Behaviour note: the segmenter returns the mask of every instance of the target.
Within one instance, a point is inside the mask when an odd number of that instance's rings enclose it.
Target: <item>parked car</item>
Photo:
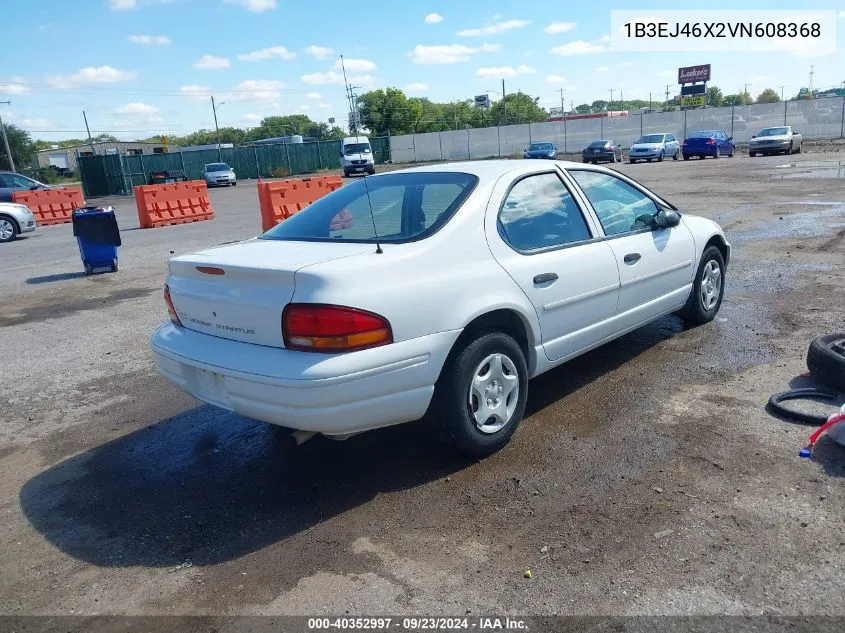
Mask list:
[[[523,159],[549,159],[554,160],[557,155],[557,149],[552,142],[536,142],[530,144],[528,148],[523,151]]]
[[[790,126],[773,127],[765,128],[751,138],[749,145],[749,156],[752,156],[779,153],[791,154],[794,152],[800,153],[803,139],[801,135]]]
[[[339,437],[421,418],[426,414],[462,451],[481,456],[504,447],[524,415],[529,379],[666,314],[677,312],[691,324],[712,321],[719,309],[731,250],[721,228],[711,220],[684,214],[661,196],[626,176],[606,168],[582,163],[492,160],[415,167],[353,182],[323,197],[257,238],[172,258],[163,294],[171,320],[157,329],[150,342],[159,371],[174,384],[202,400],[235,413],[294,429]]]
[[[237,179],[234,171],[227,163],[211,163],[205,165],[202,172],[203,177],[208,187],[219,186],[237,186]]]
[[[12,202],[12,193],[16,191],[22,191],[44,189],[49,189],[50,186],[33,179],[14,172],[6,171],[0,171],[0,202]]]
[[[34,215],[26,205],[21,204],[0,202],[0,243],[10,242],[16,238],[20,234],[35,231],[37,224]]]
[[[663,160],[665,156],[671,156],[674,160],[678,159],[680,152],[680,145],[676,138],[670,133],[646,134],[630,147],[628,153],[630,163],[634,163],[639,160],[646,160],[650,162],[655,159],[659,161]]]
[[[364,136],[345,137],[341,143],[341,149],[340,160],[344,177],[348,177],[353,173],[367,173],[371,175],[375,173],[375,168],[374,159],[371,146],[368,137]]]
[[[690,157],[695,157],[704,158],[708,156],[715,158],[719,158],[724,155],[729,157],[733,157],[735,152],[735,143],[732,136],[728,136],[723,130],[706,130],[694,132],[685,138],[682,145],[683,160],[689,160]]]
[[[585,163],[595,163],[607,161],[612,162],[621,162],[623,157],[623,147],[618,143],[612,140],[596,140],[583,150],[582,154],[582,158]]]

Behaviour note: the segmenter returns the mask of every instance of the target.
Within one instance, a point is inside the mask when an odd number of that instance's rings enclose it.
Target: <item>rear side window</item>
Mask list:
[[[498,224],[499,233],[506,242],[518,251],[529,251],[560,246],[589,239],[591,236],[583,215],[572,197],[557,175],[552,173],[546,173],[526,177],[514,184],[505,199],[499,213]]]
[[[479,180],[471,174],[452,172],[417,172],[415,173],[391,174],[357,180],[318,200],[262,235],[261,239],[287,240],[294,241],[399,242],[421,239],[433,233],[449,220],[469,195]]]

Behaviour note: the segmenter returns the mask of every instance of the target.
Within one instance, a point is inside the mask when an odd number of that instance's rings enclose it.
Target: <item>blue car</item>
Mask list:
[[[528,148],[524,150],[523,155],[524,159],[555,159],[557,155],[557,149],[552,142],[537,142],[535,143],[531,143]]]
[[[735,152],[735,141],[722,130],[705,130],[695,132],[691,134],[684,139],[682,147],[683,160],[688,160],[693,156],[697,156],[703,159],[708,156],[715,158],[725,155],[729,157],[733,157]]]

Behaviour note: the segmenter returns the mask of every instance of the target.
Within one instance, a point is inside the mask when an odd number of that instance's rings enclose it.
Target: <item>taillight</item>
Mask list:
[[[711,139],[707,139],[706,144],[711,145],[716,144],[716,143],[715,139],[709,138]]]
[[[164,291],[164,297],[167,307],[170,319],[175,325],[182,326],[181,321],[174,307],[169,289],[169,285],[165,284]]]
[[[290,349],[306,351],[333,352],[348,352],[393,343],[392,334],[389,322],[379,315],[350,307],[320,304],[290,304],[285,307],[282,317],[282,333],[285,346]]]

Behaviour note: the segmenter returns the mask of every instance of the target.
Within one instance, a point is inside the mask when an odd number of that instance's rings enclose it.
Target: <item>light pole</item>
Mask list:
[[[14,161],[10,150],[6,133],[5,127],[2,121],[2,117],[0,117],[0,132],[2,132],[3,141],[5,149],[6,155],[7,155],[10,167],[10,171],[15,172]],[[7,105],[11,105],[11,101],[3,101],[5,102],[0,102]]]
[[[218,155],[218,162],[222,162],[222,153],[220,145],[220,137],[218,124],[217,117],[217,108],[225,104],[225,102],[221,102],[215,105],[214,95],[210,96],[214,117],[215,126],[217,143]]]

